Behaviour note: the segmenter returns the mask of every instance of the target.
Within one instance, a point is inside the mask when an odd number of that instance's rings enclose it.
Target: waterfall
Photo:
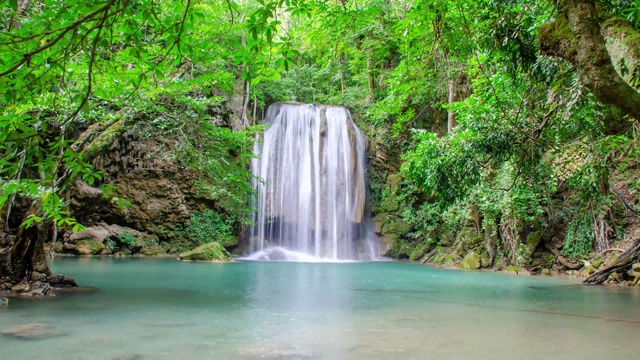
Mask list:
[[[253,226],[249,234],[249,244],[253,259],[294,260],[324,259],[329,260],[363,260],[376,258],[379,253],[371,222],[366,212],[365,138],[352,120],[349,111],[342,107],[284,103],[277,103],[268,107],[264,121],[268,128],[261,139],[256,139],[254,150],[256,157],[252,163],[252,171],[256,178],[253,182],[254,192],[254,204]]]

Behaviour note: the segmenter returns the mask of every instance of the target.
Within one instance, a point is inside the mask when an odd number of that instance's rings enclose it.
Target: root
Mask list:
[[[620,255],[614,264],[605,267],[597,271],[584,280],[582,284],[587,284],[591,285],[604,283],[612,273],[625,268],[636,262],[640,261],[640,240],[636,240],[634,244]]]

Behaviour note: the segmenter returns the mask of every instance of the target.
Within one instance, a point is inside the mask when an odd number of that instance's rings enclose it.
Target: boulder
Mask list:
[[[105,249],[105,245],[103,243],[93,240],[81,240],[76,243],[75,248],[77,255],[96,255],[101,253]]]
[[[11,290],[11,292],[20,294],[23,293],[28,293],[31,289],[30,285],[26,282],[21,282],[13,287]]]
[[[493,267],[498,270],[502,270],[506,268],[507,266],[507,264],[503,258],[499,258],[495,260],[494,265]]]
[[[52,287],[57,288],[69,288],[76,287],[78,286],[74,279],[67,277],[63,275],[52,275],[47,278],[47,281]]]
[[[488,254],[484,253],[480,255],[480,264],[482,268],[487,268],[491,266],[490,259],[487,255]]]
[[[461,269],[466,269],[475,270],[480,269],[481,265],[481,261],[480,257],[477,253],[473,252],[469,252],[464,258],[460,266]]]
[[[71,243],[76,243],[83,240],[90,240],[101,243],[108,239],[111,235],[109,230],[101,226],[96,226],[92,227],[86,227],[85,231],[69,232],[69,234],[66,238],[66,242]]]
[[[526,239],[525,243],[524,252],[523,254],[528,261],[531,261],[534,253],[541,241],[543,232],[541,231],[537,231],[529,234]]]
[[[204,244],[190,251],[183,253],[179,255],[179,260],[184,261],[184,260],[203,261],[232,261],[232,257],[229,253],[223,246],[216,242],[212,242],[210,243]]]
[[[545,268],[541,270],[540,273],[542,275],[550,276],[551,274],[551,270],[546,268]]]

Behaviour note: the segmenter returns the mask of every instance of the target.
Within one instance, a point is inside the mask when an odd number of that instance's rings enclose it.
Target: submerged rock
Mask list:
[[[184,260],[205,261],[232,261],[232,258],[230,254],[223,246],[216,242],[212,242],[210,243],[204,244],[190,251],[183,253],[179,255],[179,260],[184,261]]]
[[[8,336],[28,340],[35,340],[42,339],[59,336],[66,335],[67,333],[60,330],[47,324],[41,323],[30,323],[28,324],[16,325],[9,328],[0,332],[1,335]]]
[[[477,253],[473,252],[471,252],[466,255],[462,261],[461,266],[460,264],[461,269],[467,269],[476,270],[480,268],[481,266],[481,261],[480,257]]]

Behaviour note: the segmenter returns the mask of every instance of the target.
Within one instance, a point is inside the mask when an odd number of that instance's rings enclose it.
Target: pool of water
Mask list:
[[[585,287],[575,281],[551,278],[525,277],[495,273],[447,270],[415,264],[394,262],[334,263],[241,262],[228,264],[184,263],[168,259],[57,258],[51,264],[52,270],[75,278],[81,285],[95,287],[92,291],[59,294],[55,299],[11,299],[8,307],[0,307],[0,331],[22,324],[43,323],[50,325],[60,336],[34,340],[0,336],[0,359],[360,359],[640,359],[636,344],[640,330],[640,290],[623,288]]]

